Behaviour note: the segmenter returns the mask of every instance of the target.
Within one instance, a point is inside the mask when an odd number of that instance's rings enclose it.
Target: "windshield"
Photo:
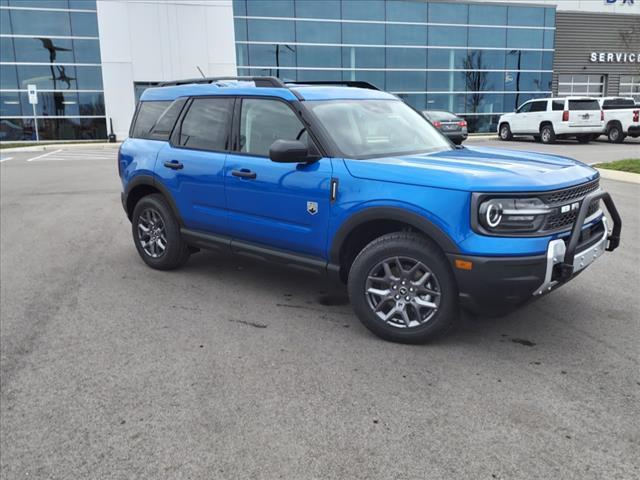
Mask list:
[[[400,100],[332,100],[330,101],[311,101],[305,102],[314,113],[344,156],[350,158],[365,158],[437,151],[452,149],[451,143],[420,115]]]

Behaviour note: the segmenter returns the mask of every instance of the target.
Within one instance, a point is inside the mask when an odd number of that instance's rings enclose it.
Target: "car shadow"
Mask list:
[[[230,285],[242,285],[243,290],[260,292],[261,297],[271,299],[272,305],[297,311],[305,311],[322,319],[327,319],[351,327],[350,331],[361,337],[377,338],[362,326],[351,307],[345,285],[332,281],[320,274],[248,257],[205,251],[192,256],[185,268],[192,282],[197,279],[216,278]],[[540,317],[532,306],[528,305],[510,314],[499,317],[478,316],[462,310],[454,327],[445,335],[431,341],[426,345],[465,345],[486,342],[512,342],[527,346],[534,346],[536,341],[516,334],[519,325],[528,324],[527,330],[538,330],[533,326]],[[538,328],[543,328],[548,323],[544,319]]]

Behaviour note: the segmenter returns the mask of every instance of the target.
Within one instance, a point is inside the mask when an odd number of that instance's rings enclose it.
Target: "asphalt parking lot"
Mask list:
[[[207,253],[195,254],[181,271],[161,272],[148,269],[139,258],[130,238],[130,225],[121,207],[114,149],[93,147],[45,152],[2,153],[0,157],[0,351],[0,474],[1,478],[76,479],[82,478],[149,479],[225,478],[238,479],[635,479],[640,477],[640,268],[640,185],[602,180],[618,205],[624,221],[622,245],[563,288],[511,315],[499,319],[465,316],[449,337],[422,347],[382,342],[360,325],[341,290],[331,289],[318,277],[268,264]],[[507,147],[541,149],[571,156],[599,156],[597,162],[632,156],[616,147],[639,153],[633,145],[563,143],[550,147],[530,142],[510,142]],[[468,144],[491,145],[492,140],[472,140]]]

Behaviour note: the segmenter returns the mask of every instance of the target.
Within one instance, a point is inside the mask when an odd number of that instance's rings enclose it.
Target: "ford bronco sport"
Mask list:
[[[394,96],[362,82],[286,84],[273,77],[236,77],[176,81],[143,92],[128,139],[121,146],[118,163],[123,188],[122,203],[132,225],[133,241],[142,259],[153,269],[173,269],[183,264],[194,251],[211,248],[261,257],[325,273],[346,283],[354,310],[365,326],[383,339],[411,343],[423,342],[448,330],[456,318],[459,305],[480,313],[504,312],[549,292],[579,274],[606,250],[614,250],[619,244],[621,221],[610,195],[601,189],[597,171],[582,163],[563,157],[486,148],[455,147],[420,114]],[[605,218],[600,204],[606,204],[611,220]]]

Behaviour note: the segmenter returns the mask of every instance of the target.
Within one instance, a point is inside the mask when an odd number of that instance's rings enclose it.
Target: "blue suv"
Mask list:
[[[133,241],[141,257],[153,269],[174,269],[200,249],[219,249],[236,254],[248,254],[321,272],[347,284],[352,307],[365,326],[383,339],[418,344],[450,329],[461,306],[479,313],[502,313],[547,293],[580,273],[606,250],[614,250],[620,242],[621,221],[611,197],[601,189],[597,171],[577,161],[558,156],[483,148],[463,148],[451,143],[420,114],[399,99],[363,82],[284,83],[275,77],[229,77],[170,82],[144,91],[134,117],[129,138],[120,146],[119,159],[123,206],[132,224]],[[602,203],[606,204],[610,220],[603,215]]]

